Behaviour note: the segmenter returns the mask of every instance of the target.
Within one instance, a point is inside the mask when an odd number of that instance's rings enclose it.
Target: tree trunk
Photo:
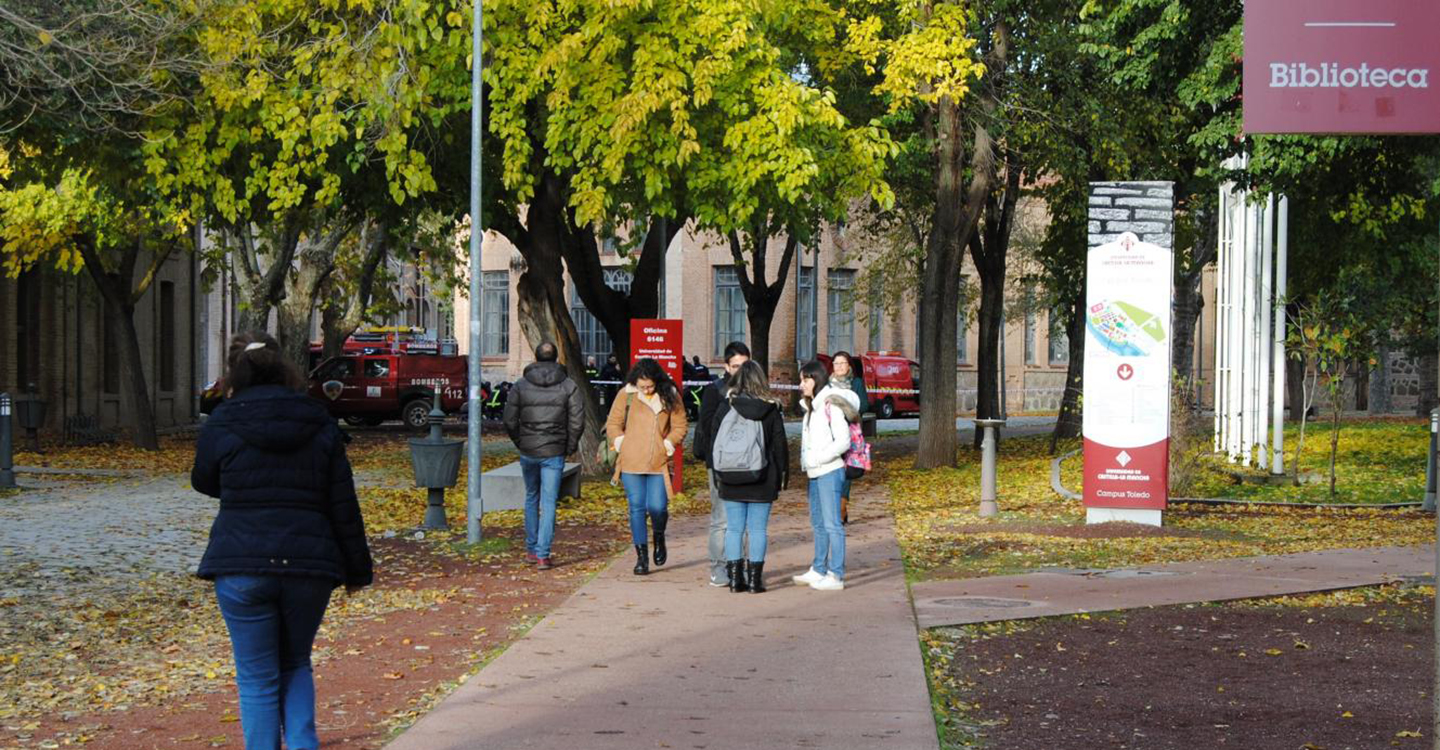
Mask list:
[[[1005,411],[1003,401],[1003,385],[999,371],[1003,372],[1004,297],[1008,250],[1020,188],[1021,168],[1014,153],[1006,151],[1005,192],[998,199],[993,193],[986,197],[983,230],[974,232],[970,238],[969,249],[980,280],[981,302],[978,318],[979,336],[977,395],[977,418],[1000,418]],[[979,450],[983,437],[982,431],[975,430],[973,447]]]
[[[269,330],[269,312],[285,298],[286,280],[292,267],[300,236],[300,222],[293,218],[286,221],[274,237],[264,242],[257,241],[254,229],[248,224],[230,230],[231,261],[237,286],[237,295],[241,303],[237,312],[236,328],[237,332],[256,332]],[[269,255],[268,263],[262,270],[262,255]],[[268,243],[270,252],[266,253],[264,248]]]
[[[651,218],[628,293],[609,288],[604,282],[604,268],[600,259],[600,244],[592,231],[574,227],[571,221],[566,222],[561,250],[577,294],[588,310],[607,331],[619,359],[626,361],[630,348],[630,320],[660,317],[659,292],[666,251],[685,222],[656,216]]]
[[[772,282],[768,281],[767,257],[769,240],[777,228],[765,217],[747,234],[750,245],[748,263],[740,233],[731,231],[729,242],[742,293],[746,301],[746,312],[752,358],[770,371],[770,332],[775,310],[790,274],[790,269],[799,246],[799,239],[793,231],[788,231],[776,280]]]
[[[528,227],[506,222],[507,232],[526,261],[526,269],[517,283],[519,321],[526,340],[533,345],[549,341],[559,348],[559,360],[585,396],[586,428],[580,444],[580,461],[584,472],[594,474],[602,469],[597,454],[601,440],[604,420],[599,404],[598,396],[587,377],[578,335],[565,298],[562,248],[566,239],[568,219],[557,181],[546,181],[538,191],[527,213]]]
[[[357,279],[344,284],[332,275],[329,285],[332,291],[322,313],[322,357],[328,358],[340,355],[343,351],[344,343],[367,318],[367,310],[373,297],[374,282],[379,266],[388,255],[389,243],[389,227],[384,222],[366,225],[363,229],[360,242],[363,255]]]
[[[1377,364],[1374,370],[1370,372],[1368,379],[1368,408],[1371,414],[1387,414],[1392,410],[1391,391],[1390,347],[1383,343],[1379,346],[1376,357]]]
[[[93,237],[82,237],[77,244],[86,269],[105,303],[108,338],[118,345],[122,413],[130,422],[132,439],[136,447],[146,450],[159,450],[157,426],[144,369],[138,334],[134,318],[136,305],[145,295],[159,270],[171,251],[169,246],[154,255],[148,272],[136,283],[134,273],[142,247],[139,240],[132,242],[122,251],[114,270],[105,267]]]
[[[1200,289],[1201,273],[1195,272],[1178,278],[1174,290],[1173,314],[1174,318],[1174,347],[1172,353],[1172,366],[1175,377],[1174,388],[1177,393],[1183,394],[1182,402],[1188,406],[1196,402],[1196,387],[1194,373],[1194,356],[1196,328],[1205,303]]]
[[[1303,422],[1306,417],[1305,413],[1308,406],[1305,390],[1305,374],[1306,366],[1304,360],[1291,357],[1287,357],[1286,364],[1286,387],[1290,418],[1292,422]]]
[[[303,372],[307,372],[310,359],[310,341],[311,319],[321,289],[329,279],[335,268],[337,248],[354,225],[349,219],[342,218],[335,221],[323,236],[309,236],[300,241],[296,255],[298,263],[293,273],[286,275],[285,293],[277,308],[277,335],[283,356]]]
[[[1440,356],[1432,352],[1419,357],[1419,370],[1420,376],[1419,395],[1417,402],[1416,415],[1422,417],[1429,417],[1430,413],[1436,406],[1440,399],[1437,395],[1437,378],[1440,378]]]
[[[1059,439],[1073,438],[1081,435],[1083,426],[1082,403],[1085,335],[1084,318],[1085,293],[1083,285],[1078,295],[1072,300],[1066,328],[1068,339],[1068,356],[1066,384],[1061,406],[1056,425],[1052,432],[1050,451],[1052,455],[1056,452]]]

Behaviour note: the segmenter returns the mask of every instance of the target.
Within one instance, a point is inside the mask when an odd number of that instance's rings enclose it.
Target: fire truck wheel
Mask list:
[[[895,407],[892,399],[886,398],[879,404],[878,413],[879,418],[888,419],[895,417]]]
[[[407,426],[414,429],[422,429],[426,427],[431,404],[429,400],[421,398],[412,400],[406,403],[402,410],[402,419]]]

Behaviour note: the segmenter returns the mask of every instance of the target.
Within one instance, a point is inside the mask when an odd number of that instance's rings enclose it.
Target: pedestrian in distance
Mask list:
[[[545,342],[535,348],[536,361],[525,368],[521,379],[511,390],[504,406],[503,425],[519,452],[521,471],[525,486],[524,526],[527,559],[541,571],[553,568],[552,550],[558,495],[563,476],[565,456],[577,452],[584,425],[584,398],[578,386],[558,362],[558,349],[553,343]]]
[[[637,559],[633,573],[644,576],[649,573],[648,519],[653,538],[653,561],[657,567],[665,565],[668,555],[665,540],[669,498],[673,493],[670,466],[672,457],[682,444],[688,427],[681,395],[677,386],[655,359],[643,358],[636,362],[626,378],[626,385],[612,406],[606,424],[607,437],[617,454],[615,476],[623,485],[627,496],[630,523]]]
[[[804,574],[792,577],[794,581],[823,591],[844,589],[845,533],[840,516],[840,502],[845,476],[844,456],[851,446],[849,424],[859,418],[857,395],[852,390],[836,388],[828,383],[829,374],[821,362],[813,360],[802,367],[800,385],[802,410],[801,468],[807,473],[810,518],[814,535],[814,557],[810,569]]]
[[[828,384],[837,390],[846,389],[853,391],[858,397],[858,412],[863,417],[869,407],[868,396],[860,368],[860,362],[845,351],[839,351],[831,356],[831,375]],[[848,524],[848,505],[851,492],[851,480],[847,477],[843,484],[841,500],[841,524]]]
[[[236,670],[244,746],[249,750],[279,750],[281,743],[293,750],[313,750],[319,746],[315,720],[315,689],[311,658],[313,641],[335,587],[343,585],[350,594],[373,582],[372,560],[340,429],[324,404],[304,394],[304,376],[284,358],[275,339],[264,333],[241,333],[232,339],[227,355],[226,400],[217,405],[199,433],[191,481],[196,490],[221,501],[197,575],[214,582],[218,606],[229,631]]]
[[[706,386],[703,391],[692,450],[697,459],[704,462],[710,468],[710,447],[713,440],[713,418],[720,404],[724,401],[730,378],[746,362],[750,361],[751,351],[743,341],[730,341],[723,351],[725,375]],[[724,504],[718,490],[713,471],[708,471],[711,512],[708,533],[708,554],[710,562],[709,582],[712,587],[728,587],[730,579],[727,572],[724,546],[727,520]]]
[[[602,406],[612,404],[619,388],[618,384],[624,379],[624,374],[615,355],[611,354],[607,358],[606,365],[600,372],[599,379],[608,384],[601,387]]]
[[[725,400],[720,403],[715,413],[711,448],[713,472],[726,513],[724,549],[730,592],[765,592],[763,573],[768,538],[767,531],[771,508],[780,491],[788,486],[788,447],[781,406],[771,393],[764,369],[756,361],[745,361],[731,378]],[[747,536],[749,545],[742,551],[742,538]]]

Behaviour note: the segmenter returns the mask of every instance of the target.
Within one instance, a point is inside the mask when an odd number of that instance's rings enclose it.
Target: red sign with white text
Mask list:
[[[664,319],[632,319],[630,332],[631,352],[630,360],[632,364],[640,358],[651,358],[658,362],[680,390],[683,398],[683,321]],[[681,492],[683,472],[682,449],[677,445],[672,472],[672,482],[675,492]]]
[[[1433,39],[1440,26],[1440,2],[1426,0],[1246,0],[1244,11],[1243,111],[1245,133],[1405,134],[1440,132],[1440,47]]]

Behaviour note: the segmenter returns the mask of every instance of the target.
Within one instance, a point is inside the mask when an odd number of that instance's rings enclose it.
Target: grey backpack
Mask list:
[[[767,463],[767,456],[764,431],[762,422],[744,417],[734,408],[732,399],[731,407],[722,420],[717,430],[711,452],[713,469],[717,474],[719,480],[727,484],[753,484],[763,480]]]

